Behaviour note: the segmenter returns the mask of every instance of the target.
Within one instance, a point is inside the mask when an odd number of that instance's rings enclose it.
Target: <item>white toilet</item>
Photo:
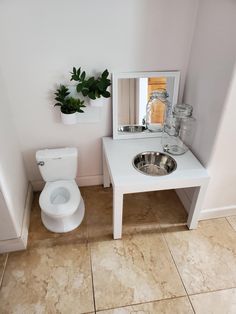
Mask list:
[[[81,223],[83,219],[85,210],[84,206],[84,202],[79,189],[75,181],[77,170],[77,159],[78,153],[76,148],[61,148],[57,149],[47,149],[36,151],[36,159],[41,175],[46,183],[43,190],[40,195],[39,202],[41,209],[41,216],[44,226],[49,230],[53,232],[62,233],[70,231],[78,227]]]

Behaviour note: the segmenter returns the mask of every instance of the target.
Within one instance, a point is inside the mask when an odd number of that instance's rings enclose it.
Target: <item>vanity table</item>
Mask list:
[[[149,176],[141,173],[135,169],[132,163],[134,157],[141,152],[150,151],[154,151],[163,152],[160,138],[151,138],[118,140],[114,140],[108,136],[103,139],[103,171],[104,187],[109,187],[112,182],[113,189],[113,235],[114,239],[120,239],[122,235],[123,197],[127,193],[135,193],[149,191],[196,187],[194,193],[190,210],[188,216],[187,225],[189,229],[193,229],[197,228],[198,221],[200,212],[202,208],[202,204],[209,180],[209,176],[206,170],[197,159],[190,151],[180,156],[172,156],[175,160],[177,164],[177,169],[170,174],[163,176]]]

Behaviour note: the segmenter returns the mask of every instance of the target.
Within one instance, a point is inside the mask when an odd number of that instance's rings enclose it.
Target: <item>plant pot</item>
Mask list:
[[[69,114],[65,114],[61,112],[61,119],[63,124],[68,125],[76,124],[77,122],[77,112]]]
[[[102,97],[98,98],[94,99],[96,100],[90,99],[89,100],[89,105],[92,107],[102,107],[104,102],[104,98]]]

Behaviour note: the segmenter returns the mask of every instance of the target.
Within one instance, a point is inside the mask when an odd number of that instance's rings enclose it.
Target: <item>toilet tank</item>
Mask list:
[[[60,148],[56,149],[48,149],[40,150],[36,152],[36,158],[39,169],[44,181],[49,182],[47,181],[68,180],[72,180],[76,178],[77,168],[77,159],[78,153],[76,148]]]

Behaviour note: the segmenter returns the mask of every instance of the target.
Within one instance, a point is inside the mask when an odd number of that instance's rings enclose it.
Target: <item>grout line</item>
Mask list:
[[[235,233],[236,231],[230,222],[227,218],[229,216],[225,217],[222,218],[226,218],[225,219],[230,226],[232,228]]]
[[[213,290],[200,292],[194,293],[189,294],[189,296],[193,296],[198,295],[205,294],[218,292],[228,290],[236,289],[236,286],[234,287],[225,288]]]
[[[92,291],[93,297],[94,313],[96,314],[96,309],[95,294],[94,281],[93,276],[92,261],[91,252],[91,248],[89,242],[89,229],[88,218],[88,214],[89,213],[85,212],[85,219],[86,235],[86,244],[88,248],[89,251],[90,265],[91,278],[92,284]],[[82,196],[84,201],[85,206],[85,210],[86,212],[86,195],[81,193]]]
[[[193,311],[193,313],[196,313],[192,303],[190,299],[189,295],[187,291],[187,289],[182,278],[177,265],[175,261],[174,257],[169,246],[164,233],[162,232],[162,228],[161,226],[161,231],[162,237],[163,237],[167,247],[172,259],[178,273],[178,274],[183,286],[186,293],[186,295],[189,301]]]
[[[96,309],[95,293],[94,281],[93,274],[92,259],[91,248],[89,243],[87,243],[89,251],[90,261],[91,278],[92,284],[93,300],[94,308],[94,312],[96,313],[97,310]]]
[[[3,279],[4,277],[7,264],[9,253],[6,255],[6,257],[3,268],[2,274],[0,278],[0,288],[1,290]]]
[[[189,295],[187,295],[188,299],[193,311],[193,313],[196,313],[193,305]]]
[[[156,303],[164,301],[179,299],[188,297],[185,295],[181,295],[183,296],[168,297],[170,298],[157,299],[146,301],[138,303],[134,303],[125,305],[121,305],[116,307],[112,307],[101,309],[100,309],[95,313],[99,313],[98,314],[102,311],[113,310],[120,308],[124,308],[133,306],[137,306],[145,304],[149,304]]]
[[[160,228],[160,232],[163,238],[168,250],[170,254],[177,271],[178,274],[184,288],[185,292],[193,311],[193,313],[196,313],[192,303],[189,296],[186,288],[182,278],[181,276],[178,268],[169,246],[165,236],[165,233],[163,231],[163,227],[161,225],[161,220],[158,214],[159,213],[155,211],[155,215],[159,223]],[[177,196],[178,197],[177,193],[175,192]],[[151,202],[151,199],[150,200]],[[152,209],[152,206],[151,207]]]
[[[161,232],[165,240],[167,246],[172,258],[177,270],[183,285],[190,303],[194,312],[195,313],[196,313],[194,309],[193,305],[191,301],[190,296],[205,294],[209,293],[213,293],[215,292],[228,290],[232,289],[236,289],[236,286],[231,287],[227,288],[216,289],[214,290],[206,291],[195,293],[188,293],[181,276],[177,265],[175,261],[174,257],[171,252],[170,248],[166,239],[165,234],[163,231],[162,233],[163,227],[161,227]],[[227,217],[221,217],[222,220],[222,218],[226,219],[231,228],[235,231],[231,224],[230,223],[227,219]],[[214,219],[218,219],[220,218],[216,218]]]

